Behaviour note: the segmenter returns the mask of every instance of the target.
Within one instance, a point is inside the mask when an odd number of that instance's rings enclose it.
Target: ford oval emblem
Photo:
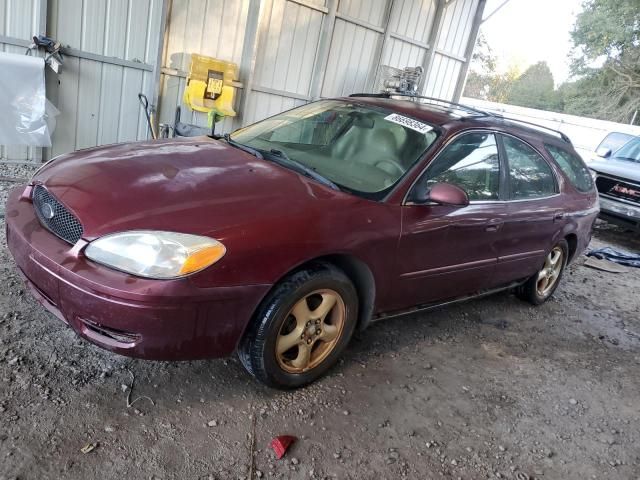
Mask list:
[[[52,205],[48,203],[45,203],[41,208],[43,216],[47,219],[50,220],[55,216],[55,211]]]

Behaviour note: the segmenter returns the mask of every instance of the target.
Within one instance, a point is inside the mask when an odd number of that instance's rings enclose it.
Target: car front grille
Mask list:
[[[607,196],[616,198],[639,204],[640,204],[640,186],[632,184],[623,180],[605,176],[598,175],[595,181],[596,186],[599,193]]]
[[[70,212],[52,195],[41,185],[36,185],[33,191],[32,198],[34,209],[39,220],[43,226],[58,237],[71,244],[75,244],[83,235],[83,227],[77,218]]]

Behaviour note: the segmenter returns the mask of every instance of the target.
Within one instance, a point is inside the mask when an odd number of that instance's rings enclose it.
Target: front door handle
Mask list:
[[[500,219],[492,219],[490,220],[489,220],[488,224],[485,229],[485,231],[490,232],[494,232],[498,231],[503,224],[503,221]]]
[[[562,220],[564,217],[564,213],[562,212],[556,212],[554,215],[554,219],[553,217],[554,222]]]

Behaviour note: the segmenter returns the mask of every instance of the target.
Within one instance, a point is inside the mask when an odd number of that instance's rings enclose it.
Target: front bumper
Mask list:
[[[629,203],[615,200],[600,195],[599,199],[601,212],[600,216],[608,220],[628,226],[638,228],[640,228],[640,207]]]
[[[202,288],[195,285],[189,278],[170,280],[153,280],[140,278],[112,270],[89,261],[67,244],[42,227],[35,215],[31,201],[21,196],[22,188],[12,190],[6,205],[6,227],[7,243],[21,274],[34,295],[46,308],[76,331],[79,335],[104,348],[123,355],[156,360],[187,360],[227,356],[234,351],[257,305],[269,289],[270,285],[260,285]]]

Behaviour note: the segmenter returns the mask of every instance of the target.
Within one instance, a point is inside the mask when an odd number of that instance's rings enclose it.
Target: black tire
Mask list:
[[[539,271],[538,271],[533,275],[523,284],[516,288],[515,292],[517,297],[534,305],[540,305],[548,300],[554,293],[561,281],[568,259],[569,250],[567,241],[563,239],[556,245],[555,245],[547,255],[549,255],[554,249],[559,248],[562,252],[561,264],[560,271],[554,283],[549,290],[543,294],[542,296],[538,290],[539,274],[545,268],[544,263]],[[545,260],[546,262],[547,256],[546,255]]]
[[[355,288],[347,276],[340,269],[328,264],[320,263],[294,273],[277,284],[259,306],[238,349],[239,358],[246,369],[252,376],[267,386],[282,389],[298,388],[314,381],[326,373],[335,363],[350,340],[356,327],[358,312],[358,298]],[[323,289],[330,289],[340,296],[345,306],[344,324],[333,348],[319,365],[300,373],[290,373],[280,366],[276,353],[276,342],[284,323],[293,307],[302,299],[314,292]]]

